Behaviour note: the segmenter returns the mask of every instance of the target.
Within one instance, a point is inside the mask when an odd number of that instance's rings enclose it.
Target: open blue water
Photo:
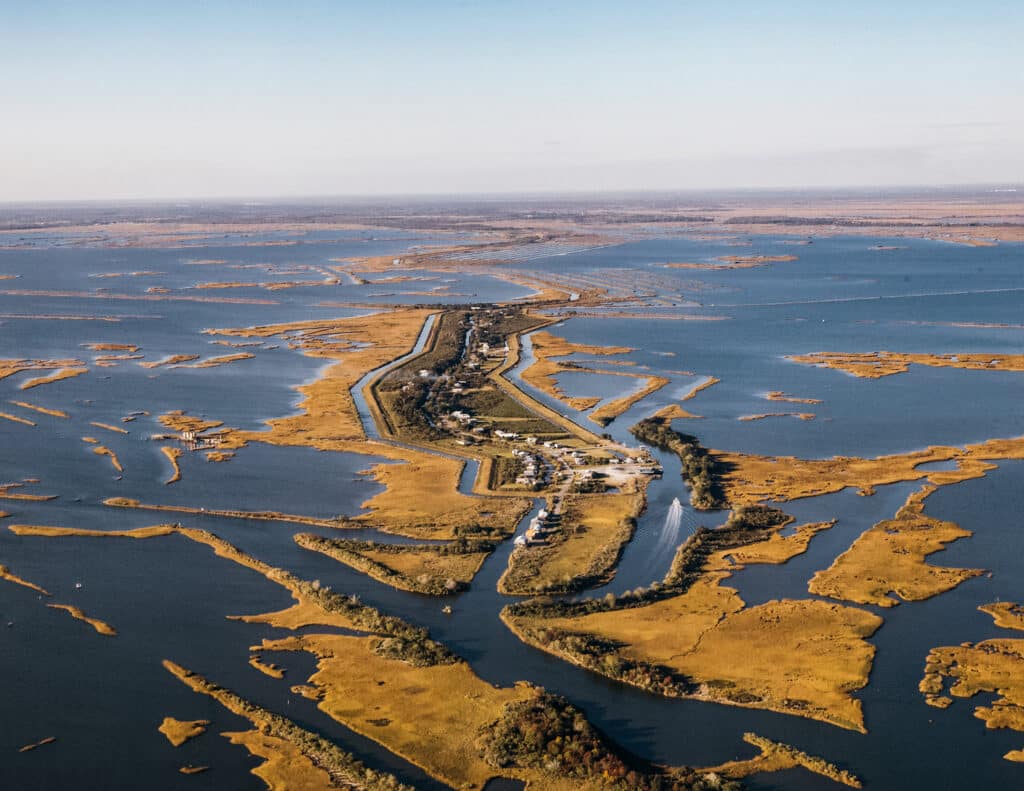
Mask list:
[[[183,481],[165,486],[170,468],[149,435],[164,431],[154,417],[175,408],[249,430],[296,410],[296,385],[313,380],[323,365],[272,339],[250,359],[215,369],[144,369],[132,361],[96,368],[85,342],[136,343],[147,361],[182,352],[210,356],[232,353],[202,330],[369,313],[363,304],[477,302],[521,297],[530,291],[483,274],[394,272],[367,276],[367,283],[287,289],[195,290],[204,281],[318,280],[333,260],[365,255],[401,255],[426,237],[395,232],[376,239],[325,232],[289,246],[245,246],[240,237],[164,250],[60,248],[0,251],[0,273],[21,276],[0,282],[0,358],[78,357],[90,365],[89,374],[22,392],[17,386],[37,371],[0,380],[0,410],[35,420],[36,428],[0,420],[0,483],[40,478],[24,490],[60,496],[41,503],[0,500],[1,521],[121,530],[159,522],[162,515],[104,507],[101,500],[118,495],[156,503],[332,516],[356,514],[381,487],[360,473],[378,458],[253,444],[225,464],[208,463],[197,453],[182,458]],[[682,238],[657,238],[528,262],[522,268],[657,292],[630,305],[629,311],[728,317],[719,321],[577,317],[552,330],[574,342],[630,346],[631,371],[667,376],[672,382],[603,429],[630,443],[629,426],[713,376],[722,380],[682,406],[703,417],[674,424],[713,448],[808,457],[900,453],[934,444],[959,444],[1024,433],[1022,374],[913,367],[907,373],[872,381],[788,361],[786,355],[822,351],[1024,353],[1024,335],[1023,324],[1024,245],[975,248],[918,240],[835,238],[794,246],[787,237],[763,237],[744,247]],[[0,674],[8,680],[0,704],[0,750],[11,756],[0,776],[10,788],[59,789],[70,787],[145,788],[260,788],[246,753],[217,735],[245,724],[168,676],[159,660],[171,658],[331,738],[371,763],[425,789],[442,787],[413,766],[335,723],[288,689],[311,672],[309,657],[275,656],[290,672],[285,682],[270,679],[247,666],[247,647],[277,631],[224,619],[227,615],[279,609],[291,601],[282,588],[177,536],[144,541],[17,537],[0,529],[0,563],[119,628],[114,639],[41,604],[35,592],[0,582]],[[195,516],[181,521],[216,532],[248,553],[428,627],[493,684],[527,679],[567,696],[607,733],[636,754],[658,762],[708,765],[753,752],[740,738],[748,729],[821,755],[862,776],[868,789],[1021,787],[1021,769],[999,756],[1024,744],[1021,733],[985,730],[967,699],[944,711],[928,708],[916,688],[929,648],[999,635],[978,604],[1024,598],[1020,491],[1024,490],[1024,462],[1007,462],[983,479],[943,488],[927,500],[926,511],[975,532],[930,559],[932,563],[984,568],[992,572],[932,600],[884,610],[871,684],[861,692],[869,734],[861,735],[785,715],[654,697],[581,670],[519,643],[496,618],[508,600],[494,589],[512,547],[501,545],[447,616],[436,599],[396,591],[293,543],[296,532],[332,533],[287,523]],[[807,581],[873,523],[891,516],[918,484],[895,484],[864,498],[851,491],[786,504],[800,522],[836,518],[836,526],[813,539],[809,551],[783,566],[750,566],[729,580],[749,604],[807,595]],[[671,499],[688,500],[674,457],[656,453],[665,468],[613,581],[592,594],[631,589],[663,577],[671,558],[662,540]],[[570,372],[558,380],[570,394],[617,397],[633,389],[634,380]],[[175,751],[155,729],[164,716],[212,719],[211,732]],[[664,268],[670,262],[714,263],[718,256],[796,254],[799,260],[725,271]],[[829,782],[798,771],[752,780],[756,789],[830,788]],[[93,436],[117,452],[126,470],[121,477],[81,437]],[[20,399],[70,413],[68,421],[24,410],[9,403]],[[680,532],[725,518],[685,509]],[[736,420],[744,414],[814,412],[815,419]],[[822,404],[792,404],[763,398],[772,389]],[[210,764],[214,771],[189,778],[176,773],[184,763]],[[18,747],[53,734],[58,742],[22,755]],[[153,276],[96,278],[98,272],[160,271]],[[536,392],[544,402],[592,427],[584,416]],[[155,285],[176,300],[140,299]],[[246,303],[196,302],[193,297],[244,298]],[[90,425],[93,421],[125,426],[127,436]],[[18,294],[11,291],[74,291],[72,296]],[[140,409],[152,413],[122,425],[121,418]],[[347,534],[398,541],[368,529]],[[27,318],[43,314],[81,317],[76,320]],[[432,280],[385,280],[407,274]]]

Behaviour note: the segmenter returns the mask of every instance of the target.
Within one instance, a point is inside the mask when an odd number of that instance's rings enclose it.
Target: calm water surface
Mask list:
[[[0,379],[0,410],[32,419],[36,428],[0,420],[0,482],[41,481],[22,490],[60,496],[49,502],[0,501],[9,522],[118,530],[153,524],[157,515],[102,506],[108,496],[157,503],[331,516],[356,514],[381,487],[361,473],[379,458],[252,444],[223,465],[186,454],[182,481],[168,487],[169,466],[149,436],[164,430],[155,417],[175,408],[249,430],[297,409],[296,385],[315,379],[324,364],[271,341],[246,360],[215,369],[143,369],[134,360],[97,368],[86,342],[133,343],[149,361],[173,354],[231,354],[202,330],[370,313],[370,308],[326,304],[454,303],[512,299],[531,293],[485,274],[394,272],[368,276],[364,284],[328,268],[360,255],[400,255],[430,238],[397,232],[380,239],[325,231],[289,246],[245,247],[242,239],[196,240],[177,250],[44,249],[0,251],[0,291],[0,358],[80,358],[91,370],[82,376],[26,391],[17,388],[37,371]],[[808,246],[788,237],[764,237],[745,247],[684,239],[652,239],[529,262],[520,267],[607,285],[637,299],[630,312],[649,312],[649,321],[606,316],[572,318],[552,331],[576,343],[629,345],[630,372],[664,375],[671,383],[602,429],[629,443],[628,427],[712,375],[722,380],[683,405],[702,418],[675,422],[710,448],[807,457],[901,453],[935,444],[959,444],[1024,433],[1020,374],[912,367],[908,373],[872,381],[792,362],[786,356],[817,351],[1024,352],[1021,325],[1022,245],[974,248],[918,240],[816,239]],[[159,663],[170,658],[319,733],[420,788],[443,787],[403,760],[327,718],[310,702],[287,691],[314,669],[308,655],[274,655],[289,677],[277,682],[247,667],[248,648],[278,630],[227,620],[224,616],[280,609],[292,600],[282,588],[178,536],[149,540],[18,537],[0,530],[0,563],[119,629],[117,638],[104,637],[43,603],[28,589],[0,582],[0,664],[7,690],[0,702],[0,747],[9,757],[1,774],[5,788],[58,789],[79,786],[125,789],[150,788],[262,788],[248,770],[256,762],[217,734],[246,728],[246,723],[173,679]],[[916,689],[930,648],[1002,636],[977,605],[1022,598],[1024,462],[1005,462],[987,477],[943,488],[926,500],[926,512],[975,532],[930,559],[932,563],[990,570],[942,597],[883,610],[871,683],[860,693],[870,734],[862,735],[778,714],[655,697],[584,671],[519,643],[496,617],[509,600],[494,590],[512,547],[506,542],[487,560],[471,590],[454,599],[450,617],[435,600],[390,589],[293,542],[294,533],[331,531],[275,522],[196,516],[182,521],[214,532],[252,555],[428,627],[493,684],[529,679],[571,699],[601,728],[634,753],[659,762],[707,765],[753,753],[740,737],[749,730],[824,756],[862,777],[870,789],[1021,788],[1022,770],[999,756],[1024,744],[1022,734],[986,730],[971,712],[987,699],[959,700],[946,712],[927,707]],[[728,580],[750,606],[783,597],[808,598],[807,582],[875,522],[892,516],[918,483],[882,486],[869,498],[849,490],[785,505],[798,521],[838,520],[785,566],[749,566]],[[678,534],[666,534],[665,518],[673,498],[688,499],[675,458],[656,451],[666,473],[649,489],[649,503],[613,581],[592,593],[622,592],[663,577],[676,544],[699,524],[715,526],[726,514],[685,511]],[[618,398],[639,386],[634,379],[573,372],[558,377],[568,394]],[[211,732],[175,751],[155,729],[164,716],[212,720]],[[722,256],[796,254],[799,260],[728,271],[665,268],[667,262],[713,263]],[[757,789],[818,789],[832,783],[796,770],[751,780]],[[92,452],[82,437],[93,436],[119,454],[125,473]],[[339,284],[269,290],[259,284],[324,279],[338,273]],[[26,412],[7,401],[22,400],[70,413],[69,420]],[[814,420],[774,417],[748,422],[737,417],[770,412],[813,412]],[[794,404],[764,399],[774,389],[822,403]],[[187,763],[212,765],[210,773],[185,778],[176,770]],[[585,416],[535,391],[539,399],[591,427]],[[16,749],[48,735],[59,741],[23,755]],[[688,314],[723,321],[666,320],[683,303]],[[239,289],[197,289],[200,282],[251,283]],[[195,301],[195,297],[237,297],[236,303]],[[129,434],[112,433],[93,422],[124,426]],[[105,279],[97,273],[159,272]],[[383,538],[370,528],[350,535]]]

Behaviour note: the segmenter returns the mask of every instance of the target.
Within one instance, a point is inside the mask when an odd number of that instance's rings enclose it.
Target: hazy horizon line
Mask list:
[[[911,183],[878,184],[874,186],[839,184],[833,185],[681,188],[675,189],[660,188],[529,190],[464,191],[458,192],[422,191],[363,193],[227,194],[219,195],[93,198],[0,199],[1,208],[54,206],[147,205],[208,202],[212,203],[266,205],[306,202],[343,202],[412,199],[430,199],[503,200],[540,198],[623,197],[660,197],[713,195],[724,196],[818,194],[877,194],[919,192],[966,192],[1011,193],[1024,192],[1024,182],[954,182],[941,184]]]

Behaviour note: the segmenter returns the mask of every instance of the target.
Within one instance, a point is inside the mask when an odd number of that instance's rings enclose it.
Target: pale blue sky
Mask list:
[[[64,2],[0,0],[0,200],[687,188],[1024,182],[1024,3],[983,0],[971,3],[909,2],[511,2]]]

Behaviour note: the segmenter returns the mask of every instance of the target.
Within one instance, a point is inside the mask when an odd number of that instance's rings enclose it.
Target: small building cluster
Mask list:
[[[541,509],[531,521],[524,534],[516,537],[514,541],[515,547],[519,548],[545,544],[550,536],[561,529],[560,519],[558,515],[550,514],[546,509]]]
[[[194,431],[181,431],[179,439],[185,446],[187,450],[194,451],[210,449],[218,447],[220,443],[220,436],[203,436]]]
[[[515,482],[519,485],[534,487],[547,483],[548,477],[547,468],[541,456],[523,450],[515,449],[512,454],[522,463],[522,469]]]

